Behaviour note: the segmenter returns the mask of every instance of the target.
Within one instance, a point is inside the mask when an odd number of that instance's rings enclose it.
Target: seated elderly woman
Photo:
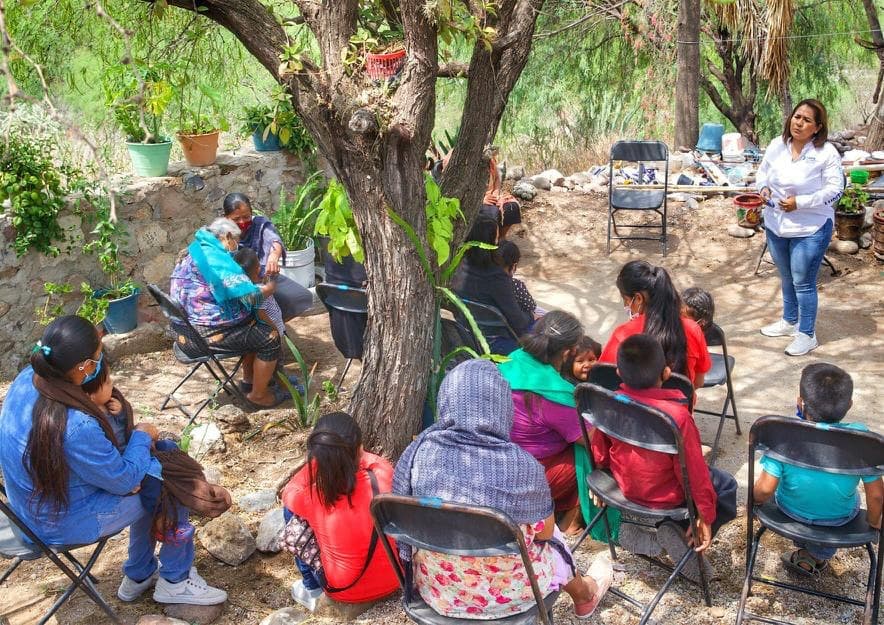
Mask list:
[[[284,322],[302,314],[312,306],[313,297],[309,290],[280,273],[280,263],[285,259],[286,251],[281,238],[274,224],[266,217],[259,215],[254,217],[249,197],[242,193],[229,193],[223,200],[223,215],[236,223],[241,231],[240,247],[249,248],[257,253],[262,270],[262,276],[275,277],[277,285],[273,296],[280,308]]]
[[[573,557],[554,521],[553,503],[542,466],[528,453],[512,442],[509,434],[513,421],[513,400],[510,388],[493,363],[483,360],[470,360],[454,368],[442,383],[439,398],[439,419],[406,449],[395,468],[393,486],[394,493],[419,497],[437,497],[444,501],[490,507],[507,514],[523,531],[539,588],[544,596],[561,588],[574,600],[574,613],[579,618],[589,618],[610,585],[613,573],[610,562],[603,556],[596,559],[586,577],[578,573]],[[475,558],[419,550],[402,554],[413,559],[415,583],[422,598],[437,612],[448,617],[485,620],[499,619],[525,612],[535,605],[533,593],[520,556],[507,555]]]
[[[274,327],[257,320],[255,313],[255,304],[262,294],[262,288],[252,282],[229,253],[237,249],[240,232],[239,227],[229,219],[220,218],[199,230],[173,270],[170,285],[170,296],[182,305],[191,323],[204,338],[215,353],[220,355],[245,354],[243,365],[243,389],[248,400],[257,407],[264,408],[277,406],[289,396],[280,389],[269,386],[280,354],[280,338]],[[197,354],[185,337],[179,337],[180,347],[186,354]],[[265,285],[263,295],[273,291],[271,284]]]

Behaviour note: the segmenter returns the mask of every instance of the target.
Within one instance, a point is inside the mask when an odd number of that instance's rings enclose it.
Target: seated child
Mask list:
[[[602,345],[588,336],[584,335],[575,347],[574,353],[566,362],[564,368],[563,377],[575,385],[588,380],[589,373],[602,351]]]
[[[260,274],[261,269],[258,257],[255,251],[250,248],[241,248],[233,255],[236,261],[253,283],[259,284],[263,298],[257,313],[258,318],[276,328],[281,339],[285,334],[285,327],[281,310],[273,295],[276,285],[272,282],[263,283]]]
[[[681,296],[682,302],[682,314],[696,322],[704,332],[713,325],[715,308],[713,297],[709,292],[697,287],[690,287],[683,292]]]
[[[512,280],[515,297],[521,309],[532,316],[536,319],[543,315],[545,311],[538,308],[534,299],[528,290],[524,282],[514,277],[517,266],[521,256],[518,246],[514,243],[508,240],[501,240],[499,243],[497,253],[504,268],[510,276]]]
[[[708,467],[703,457],[698,429],[683,400],[683,394],[677,389],[662,389],[662,384],[671,375],[660,341],[646,334],[635,334],[624,340],[617,351],[617,370],[623,382],[621,392],[631,399],[662,411],[672,417],[681,431],[692,498],[698,510],[697,528],[684,528],[671,521],[665,521],[657,529],[657,540],[676,563],[690,546],[701,552],[706,550],[718,529],[736,517],[736,480],[724,471]],[[679,460],[677,456],[642,449],[613,439],[596,430],[590,443],[596,467],[608,467],[626,498],[649,508],[664,509],[682,506],[685,501]],[[699,571],[695,559],[688,562],[682,574],[691,579],[698,579]]]
[[[866,496],[868,525],[880,529],[884,500],[884,486],[880,477],[842,475],[803,468],[763,456],[761,460],[762,473],[754,485],[754,500],[756,504],[764,503],[773,496],[778,507],[785,514],[803,523],[825,526],[841,526],[851,521],[859,513],[860,501],[857,486],[862,480]],[[840,423],[852,405],[853,382],[850,375],[839,367],[826,363],[816,363],[804,367],[800,381],[798,403],[798,417],[816,423],[833,424],[837,427],[868,431],[863,423]],[[819,577],[837,549],[813,543],[795,541],[797,549],[783,554],[780,558],[789,570],[807,577]]]

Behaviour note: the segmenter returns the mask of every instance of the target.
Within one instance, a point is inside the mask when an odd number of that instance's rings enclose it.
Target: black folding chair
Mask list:
[[[46,557],[71,580],[70,584],[54,603],[48,612],[38,621],[38,625],[46,624],[78,588],[103,610],[114,623],[121,624],[122,620],[104,599],[95,587],[99,580],[91,575],[91,570],[97,561],[110,536],[103,537],[94,544],[94,548],[85,565],[72,554],[73,550],[89,545],[49,546],[39,539],[36,535],[12,509],[2,482],[0,482],[0,557],[11,561],[10,565],[0,576],[0,584],[7,580],[22,562],[34,560]],[[60,556],[66,558],[70,564],[65,563]]]
[[[466,305],[483,334],[489,339],[494,337],[498,337],[510,339],[518,344],[519,340],[519,336],[513,328],[511,327],[506,318],[500,310],[494,306],[461,297],[462,302]],[[468,324],[462,323],[463,326],[469,328]],[[473,337],[474,341],[478,343],[477,337]]]
[[[535,624],[538,619],[545,625],[553,623],[552,608],[559,594],[558,590],[544,597],[539,589],[521,529],[506,514],[491,508],[444,502],[436,498],[421,498],[382,494],[374,497],[371,504],[371,512],[378,535],[395,539],[397,544],[422,550],[453,555],[479,557],[509,555],[520,556],[532,589],[536,604],[531,610],[491,622],[519,625]],[[408,617],[416,623],[428,625],[466,625],[477,621],[442,616],[426,604],[415,587],[411,562],[402,564],[387,540],[380,540],[403,589],[403,606]]]
[[[609,163],[609,186],[607,236],[607,254],[611,252],[611,240],[659,240],[662,245],[663,256],[667,251],[667,202],[669,167],[667,145],[660,141],[618,141],[611,148]],[[661,189],[630,189],[628,185],[615,185],[614,176],[614,161],[623,161],[637,163],[639,170],[638,184],[645,184],[649,182],[644,164],[648,162],[665,162],[664,177]],[[654,211],[660,218],[660,223],[616,224],[616,213],[620,211]],[[620,236],[618,226],[642,232],[649,229],[660,230],[659,235]]]
[[[708,346],[714,347],[721,346],[722,353],[710,352],[712,367],[705,377],[703,388],[709,388],[726,384],[727,394],[720,412],[696,408],[694,414],[705,414],[720,417],[712,449],[710,466],[714,466],[717,457],[720,437],[726,420],[731,418],[734,422],[737,435],[741,435],[741,426],[738,418],[732,379],[732,372],[735,362],[734,356],[729,355],[724,332],[719,325],[713,323],[705,332],[706,341]]]
[[[616,370],[616,365],[609,363],[595,363],[591,369],[587,382],[615,392],[619,390],[622,380]],[[694,390],[693,383],[684,375],[673,373],[668,380],[663,383],[663,388],[680,390],[684,396],[684,400],[679,400],[679,403],[683,403],[687,406],[689,410],[693,410],[694,396]]]
[[[176,337],[173,347],[173,352],[178,362],[191,367],[188,372],[165,398],[160,407],[161,411],[166,409],[170,402],[185,415],[189,418],[188,425],[192,424],[207,405],[216,399],[222,389],[244,405],[249,404],[233,380],[241,365],[244,354],[230,353],[214,353],[206,340],[191,324],[183,308],[155,284],[149,284],[148,289],[169,322],[171,330]],[[206,368],[218,384],[192,414],[186,406],[175,394],[201,368]],[[197,351],[196,355],[186,354],[181,346],[185,342]],[[221,360],[237,360],[230,372],[225,368]]]
[[[691,527],[696,527],[697,511],[691,495],[681,433],[675,421],[663,412],[640,403],[624,395],[593,384],[583,383],[578,385],[575,392],[579,419],[585,446],[591,448],[586,421],[609,437],[643,449],[678,456],[681,471],[685,502],[684,506],[668,509],[649,508],[626,499],[610,471],[606,469],[594,468],[587,477],[587,487],[602,502],[602,506],[571,549],[576,549],[601,519],[604,525],[611,556],[616,559],[617,553],[612,539],[606,511],[611,507],[634,516],[652,519],[657,523],[664,521],[689,522]],[[706,606],[712,606],[702,554],[688,549],[672,569],[652,557],[641,556],[648,561],[671,571],[670,576],[647,606],[617,589],[611,588],[612,593],[642,610],[639,625],[647,623],[659,602],[691,558],[696,557],[699,571],[700,583]]]
[[[863,625],[870,625],[878,621],[882,566],[880,552],[884,531],[868,526],[865,510],[860,510],[852,521],[843,526],[831,527],[804,524],[784,514],[772,500],[758,506],[754,504],[755,456],[757,450],[774,459],[801,467],[834,473],[861,476],[884,475],[884,437],[876,433],[833,427],[820,427],[813,423],[787,417],[768,415],[755,420],[749,432],[746,569],[736,624],[751,620],[782,625],[790,625],[785,621],[753,614],[746,610],[746,603],[754,582],[863,607]],[[821,591],[766,577],[756,576],[753,572],[761,538],[768,528],[774,533],[794,541],[807,541],[835,548],[847,548],[865,546],[870,560],[865,600]],[[756,517],[760,528],[753,534]]]
[[[461,348],[467,348],[479,354],[480,349],[473,336],[472,332],[455,319],[446,317],[451,312],[443,309],[441,320],[441,354],[443,358]],[[459,364],[472,358],[471,354],[464,350],[452,356],[445,366],[446,373]]]
[[[316,294],[330,312],[330,328],[337,348],[347,359],[344,369],[341,375],[337,386],[341,387],[353,360],[361,360],[364,348],[364,331],[368,313],[368,303],[366,289],[335,283],[321,283],[316,285]],[[345,319],[343,324],[332,323],[331,315],[335,312],[364,315],[361,323],[347,324]]]

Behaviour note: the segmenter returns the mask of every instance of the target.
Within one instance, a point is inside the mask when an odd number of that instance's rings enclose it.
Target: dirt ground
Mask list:
[[[574,193],[546,193],[523,208],[524,224],[515,228],[510,237],[523,249],[519,272],[542,307],[568,309],[582,319],[588,333],[602,342],[625,317],[614,283],[618,269],[628,259],[644,258],[668,268],[680,289],[695,285],[709,289],[716,299],[716,321],[726,330],[729,348],[737,360],[734,378],[743,436],[736,436],[732,422],[726,423],[718,466],[734,473],[740,483],[740,502],[745,499],[747,472],[747,431],[752,421],[763,414],[793,414],[800,370],[810,362],[827,361],[841,365],[855,377],[854,408],[848,417],[884,431],[881,414],[884,361],[882,268],[867,249],[854,257],[830,255],[841,275],[833,278],[824,267],[820,278],[819,349],[808,356],[794,359],[782,354],[787,340],[762,338],[757,328],[779,318],[779,285],[774,266],[764,263],[758,276],[752,275],[762,244],[761,234],[749,239],[733,239],[724,232],[734,215],[729,199],[712,198],[693,211],[681,204],[670,204],[670,247],[664,259],[656,242],[620,244],[610,256],[605,255],[605,197]],[[197,565],[206,579],[226,589],[231,597],[218,624],[257,623],[273,610],[293,604],[287,589],[297,576],[289,556],[256,554],[239,567],[225,566],[198,546]],[[720,580],[712,583],[714,609],[704,607],[697,587],[678,582],[655,612],[655,622],[707,624],[733,622],[745,563],[745,520],[738,520],[721,530],[709,555]],[[202,462],[220,470],[223,482],[236,500],[245,494],[277,485],[303,457],[305,434],[276,429],[242,441],[242,435],[226,436],[226,452],[207,455]],[[167,353],[128,357],[115,364],[115,378],[140,415],[175,433],[185,424],[170,411],[157,412],[162,396],[184,369]],[[66,578],[42,562],[25,563],[0,589],[0,619],[16,625],[35,622],[65,584]],[[759,588],[749,605],[761,613],[802,623],[858,622],[858,609]],[[290,323],[292,334],[308,363],[317,362],[316,380],[335,379],[344,363],[332,344],[325,315]],[[114,597],[125,552],[125,533],[111,541],[95,570],[103,594],[127,619],[161,611],[148,597],[127,606]],[[839,553],[817,587],[862,596],[868,561],[862,549]],[[623,555],[617,565],[617,585],[641,600],[648,600],[665,579],[663,572],[634,557]],[[58,612],[57,622],[66,625],[97,625],[107,620],[80,592]],[[637,622],[636,611],[610,594],[590,622],[616,624]],[[379,603],[356,619],[361,625],[407,623],[396,598]],[[757,570],[769,575],[783,575],[778,558],[786,542],[766,537]],[[569,598],[560,599],[555,609],[556,623],[576,623]],[[605,546],[589,542],[578,552],[578,561],[584,569]],[[250,415],[254,427],[293,412],[280,409]],[[713,438],[717,421],[711,417],[697,417],[704,441]],[[724,394],[714,389],[701,391],[701,401],[706,407],[719,406]],[[349,373],[345,387],[358,380],[358,362]],[[256,529],[260,516],[238,511]],[[196,383],[187,392],[195,398],[204,388]],[[313,616],[309,622],[335,622],[329,618]]]

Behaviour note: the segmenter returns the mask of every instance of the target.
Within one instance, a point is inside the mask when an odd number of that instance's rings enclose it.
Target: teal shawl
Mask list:
[[[260,289],[248,277],[230,253],[216,237],[204,227],[195,233],[195,239],[188,247],[188,252],[208,286],[216,302],[226,311],[234,309],[239,303],[251,308],[256,300],[260,298]]]
[[[498,365],[501,373],[514,391],[532,392],[552,402],[576,408],[574,385],[563,378],[553,366],[541,362],[521,348],[508,355],[509,360]],[[582,515],[587,524],[599,510],[592,502],[586,483],[586,477],[592,470],[592,464],[588,453],[584,445],[574,444],[574,449],[578,491]],[[612,537],[616,541],[619,535],[620,515],[618,510],[609,509],[607,513]],[[603,524],[597,524],[590,534],[595,540],[606,542]]]

